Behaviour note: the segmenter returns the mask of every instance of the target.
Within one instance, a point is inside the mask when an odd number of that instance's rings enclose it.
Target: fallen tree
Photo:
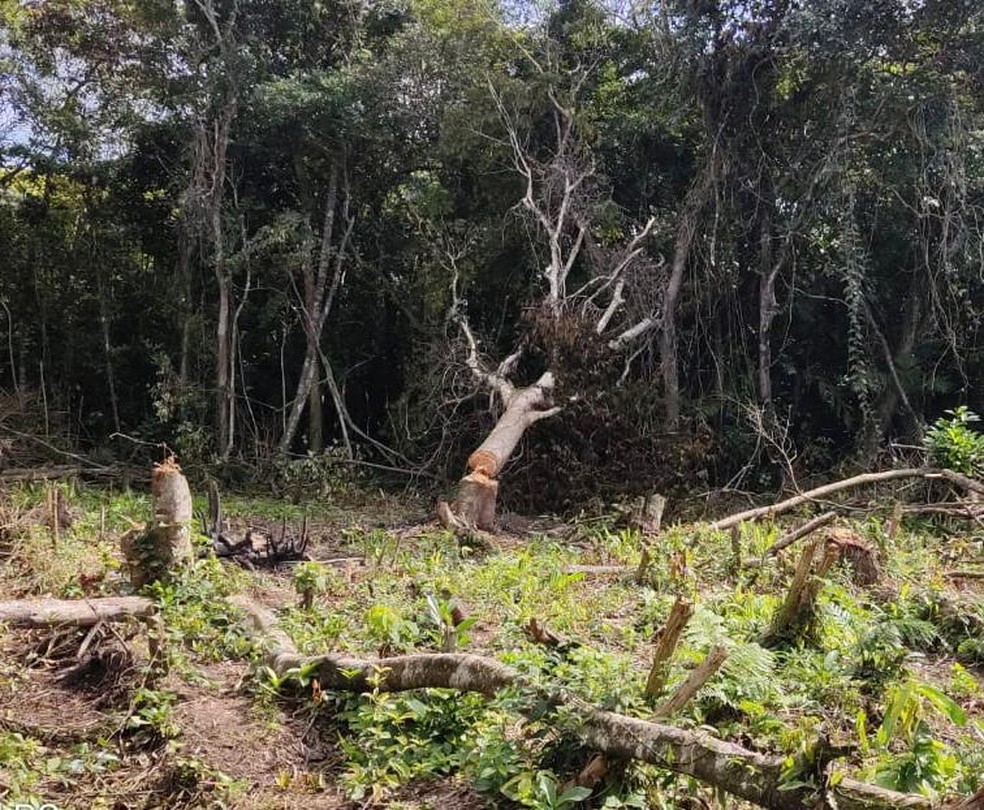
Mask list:
[[[973,479],[951,470],[929,467],[906,468],[869,473],[865,473],[818,487],[774,504],[742,511],[710,523],[712,529],[725,530],[746,521],[772,517],[785,513],[805,504],[814,503],[837,493],[862,486],[892,481],[916,478],[921,478],[929,480],[942,479],[963,489],[980,495],[984,494],[984,484]]]
[[[512,152],[513,166],[526,189],[517,207],[526,212],[548,250],[549,260],[541,273],[545,285],[538,301],[530,307],[551,331],[580,331],[581,338],[600,348],[606,356],[624,357],[624,377],[636,355],[635,347],[657,327],[663,261],[649,258],[647,246],[657,222],[653,216],[644,223],[625,223],[632,236],[618,245],[603,245],[591,235],[610,194],[576,125],[579,96],[586,75],[579,75],[569,87],[551,86],[549,93],[555,125],[553,142],[542,156],[530,149],[523,116],[512,110],[490,82],[489,88]],[[466,365],[478,387],[490,391],[502,411],[492,431],[468,459],[468,471],[461,480],[453,503],[439,502],[438,517],[454,530],[490,530],[493,525],[498,487],[496,476],[508,461],[528,427],[561,411],[553,402],[557,374],[565,373],[553,348],[545,353],[551,358],[540,376],[529,385],[516,386],[512,379],[530,347],[532,328],[519,341],[515,349],[495,368],[484,363],[467,317],[465,300],[459,295],[457,261],[465,254],[442,237],[435,241],[444,243],[439,260],[452,272],[450,322],[456,324],[467,346]],[[571,283],[576,276],[580,284],[576,290]]]
[[[474,692],[490,696],[507,687],[524,689],[530,696],[529,713],[537,713],[537,704],[568,709],[577,720],[572,730],[584,743],[609,758],[637,759],[692,778],[770,810],[801,810],[806,807],[827,806],[847,810],[888,810],[892,808],[927,810],[962,807],[980,809],[979,796],[952,806],[924,796],[895,792],[846,777],[828,780],[817,774],[821,789],[783,783],[784,758],[753,751],[698,730],[689,730],[598,709],[561,688],[542,686],[494,659],[472,654],[417,654],[375,659],[365,659],[333,654],[302,656],[286,633],[279,628],[274,614],[245,597],[232,597],[230,602],[244,611],[248,633],[263,652],[265,664],[281,678],[303,668],[317,678],[322,689],[346,691],[405,691],[426,688],[442,688]]]

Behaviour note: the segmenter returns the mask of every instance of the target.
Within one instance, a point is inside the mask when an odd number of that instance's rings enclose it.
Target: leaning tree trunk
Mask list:
[[[552,373],[546,372],[535,384],[512,391],[505,401],[505,411],[484,441],[470,456],[467,463],[469,471],[460,481],[456,501],[450,506],[450,517],[445,504],[438,508],[446,522],[489,531],[493,526],[498,489],[496,477],[512,454],[527,428],[541,419],[554,415],[559,410],[552,406],[552,391],[555,383]]]
[[[174,569],[190,560],[193,555],[190,526],[193,516],[190,488],[177,463],[171,459],[154,467],[151,486],[154,511],[153,519],[143,531],[128,532],[121,540],[121,545],[128,567],[132,584],[138,588],[150,582],[166,580]]]

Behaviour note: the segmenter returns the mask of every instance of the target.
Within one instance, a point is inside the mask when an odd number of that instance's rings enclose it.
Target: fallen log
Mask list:
[[[141,597],[107,597],[78,600],[38,599],[28,600],[0,601],[0,623],[6,623],[14,627],[39,628],[58,626],[91,627],[101,622],[113,622],[133,618],[144,620],[151,618],[157,611],[152,601]]]
[[[322,689],[363,692],[372,690],[403,691],[425,688],[441,688],[475,692],[489,696],[506,687],[519,687],[530,693],[529,712],[534,715],[543,702],[555,707],[574,707],[578,722],[572,729],[584,743],[610,758],[632,758],[690,777],[770,810],[798,810],[817,805],[817,791],[808,787],[783,784],[783,758],[749,750],[698,730],[683,729],[598,709],[561,688],[545,688],[493,658],[469,654],[419,654],[376,659],[365,659],[333,654],[302,656],[284,631],[279,628],[274,614],[244,597],[233,597],[228,601],[245,612],[247,631],[263,653],[265,663],[281,678],[303,667],[317,678]],[[829,804],[844,810],[888,810],[896,807],[911,810],[943,810],[947,805],[925,796],[901,793],[843,777],[825,786]]]
[[[907,468],[862,474],[821,486],[771,505],[746,510],[712,522],[708,525],[713,529],[723,530],[746,521],[775,516],[842,491],[865,485],[910,478],[943,479],[966,490],[984,495],[984,484],[971,478],[949,470],[927,467],[919,468]]]
[[[572,564],[562,567],[562,573],[569,575],[577,574],[594,575],[619,575],[628,573],[634,570],[632,566],[620,565],[592,565]]]
[[[78,476],[87,471],[83,467],[70,465],[57,465],[37,468],[10,468],[0,471],[0,481],[37,481],[66,478]]]

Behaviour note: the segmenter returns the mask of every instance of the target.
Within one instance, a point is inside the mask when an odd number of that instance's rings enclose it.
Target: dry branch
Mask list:
[[[984,495],[984,484],[968,477],[952,471],[928,467],[908,468],[862,474],[821,486],[775,504],[743,511],[710,523],[712,529],[723,530],[746,521],[775,516],[842,491],[865,485],[911,478],[938,479],[942,478],[963,489]]]
[[[8,623],[13,627],[36,628],[59,626],[90,627],[102,622],[121,621],[130,618],[147,619],[155,615],[155,606],[150,600],[140,597],[108,597],[80,600],[65,600],[49,599],[0,601],[0,623]]]
[[[246,613],[248,631],[263,652],[265,663],[281,677],[301,667],[314,670],[322,688],[349,691],[367,691],[373,688],[390,691],[404,691],[423,688],[446,688],[491,695],[505,687],[520,687],[534,695],[529,707],[532,713],[540,700],[557,707],[574,706],[579,721],[575,731],[584,743],[612,758],[634,758],[701,781],[770,810],[797,810],[816,805],[817,796],[809,788],[788,786],[782,784],[783,758],[755,752],[700,731],[686,730],[598,709],[559,689],[548,689],[534,683],[515,670],[491,658],[466,654],[418,654],[379,659],[363,659],[331,654],[316,656],[301,656],[285,633],[277,627],[275,615],[244,597],[229,600]],[[845,777],[826,789],[840,810],[888,810],[892,808],[934,810],[943,806],[940,802],[921,796],[895,792]]]
[[[694,607],[688,600],[678,597],[672,607],[666,623],[661,630],[654,655],[652,664],[645,688],[645,695],[650,696],[658,695],[664,687],[669,670],[669,662],[677,647],[682,634],[694,612]]]
[[[833,521],[837,516],[837,511],[828,511],[815,517],[796,529],[786,534],[766,550],[763,557],[775,556],[782,550],[798,540],[808,535],[817,529],[822,527]]]
[[[716,645],[708,653],[698,666],[694,668],[685,680],[654,712],[654,718],[668,718],[679,711],[693,699],[697,693],[720,668],[728,657],[727,649],[722,645]]]

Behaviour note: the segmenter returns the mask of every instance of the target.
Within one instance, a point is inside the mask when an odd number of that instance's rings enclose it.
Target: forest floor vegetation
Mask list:
[[[0,805],[71,808],[480,808],[706,808],[743,806],[695,779],[635,761],[604,761],[577,736],[577,720],[548,705],[531,716],[518,689],[490,696],[439,689],[387,693],[380,682],[363,694],[328,691],[304,668],[284,675],[267,666],[232,597],[272,610],[299,653],[381,657],[410,653],[474,653],[498,660],[535,683],[556,685],[590,705],[643,719],[680,685],[713,648],[724,648],[724,664],[668,722],[784,758],[784,786],[822,788],[844,775],[912,795],[966,796],[982,788],[984,762],[984,530],[975,518],[907,513],[901,506],[837,521],[816,534],[851,539],[877,556],[877,580],[862,585],[848,554],[836,559],[817,582],[815,609],[791,637],[776,638],[774,623],[809,537],[772,556],[766,553],[787,528],[806,522],[806,512],[717,532],[700,523],[672,525],[651,536],[625,526],[617,511],[563,522],[505,517],[503,532],[463,539],[426,520],[428,505],[411,499],[351,491],[342,503],[285,503],[259,497],[227,497],[223,504],[229,523],[271,533],[307,520],[312,561],[247,568],[209,555],[206,537],[195,539],[203,555],[171,582],[142,589],[160,611],[162,640],[138,622],[27,630],[0,626]],[[0,497],[0,593],[8,600],[43,596],[80,599],[131,593],[119,548],[119,536],[149,514],[149,498],[135,491],[41,482],[11,486]],[[678,599],[693,606],[658,693],[647,698],[645,687],[659,633]],[[71,525],[55,529],[49,514],[55,488],[71,513]]]

